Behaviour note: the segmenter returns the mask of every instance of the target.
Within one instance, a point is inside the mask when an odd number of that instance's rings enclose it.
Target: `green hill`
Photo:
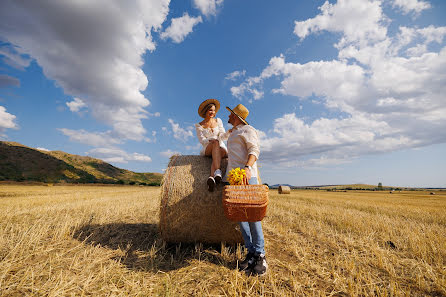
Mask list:
[[[43,151],[28,147],[18,143],[0,141],[0,181],[32,181],[52,183],[58,182],[79,183],[99,183],[138,184],[159,185],[162,178],[162,173],[137,173],[116,167],[101,160],[89,157],[70,154],[60,151]]]

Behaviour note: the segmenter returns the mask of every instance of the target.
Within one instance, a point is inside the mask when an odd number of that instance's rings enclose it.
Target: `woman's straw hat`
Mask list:
[[[207,99],[201,103],[198,109],[198,115],[199,113],[200,117],[205,118],[206,116],[207,106],[210,104],[214,104],[215,106],[215,112],[217,113],[220,107],[220,102],[216,99]]]
[[[242,104],[238,104],[233,110],[228,107],[225,108],[229,110],[229,111],[235,114],[244,124],[249,125],[246,119],[249,114],[249,110],[243,105]]]

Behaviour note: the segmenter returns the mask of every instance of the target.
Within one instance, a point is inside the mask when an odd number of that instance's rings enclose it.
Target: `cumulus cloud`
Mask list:
[[[117,138],[113,136],[112,132],[108,131],[109,132],[99,132],[95,133],[86,131],[82,129],[80,130],[75,130],[63,128],[57,130],[61,131],[65,135],[69,137],[70,140],[76,142],[85,144],[96,147],[105,146],[110,147],[122,143],[122,141]]]
[[[331,32],[341,33],[337,44],[338,58],[330,61],[313,61],[302,63],[287,61],[284,55],[271,58],[269,64],[258,76],[246,78],[240,85],[231,88],[233,95],[242,98],[263,90],[265,80],[272,78],[280,78],[280,86],[269,91],[295,97],[301,100],[313,100],[337,116],[322,116],[313,120],[300,117],[293,113],[284,115],[276,119],[271,130],[261,134],[262,159],[283,166],[321,165],[345,161],[361,155],[386,152],[446,142],[446,102],[443,97],[446,92],[446,27],[429,26],[424,28],[403,26],[393,35],[389,35],[386,27],[389,22],[381,9],[381,1],[355,0],[340,0],[334,4],[326,3],[320,8],[321,13],[315,17],[302,21],[296,21],[294,33],[303,40],[309,35],[323,30]]]
[[[246,70],[242,70],[244,71],[235,71],[229,74],[224,78],[227,80],[233,80],[233,81],[240,77],[242,77],[246,75]]]
[[[218,8],[222,6],[223,2],[223,0],[194,0],[193,2],[195,7],[200,10],[201,13],[206,16],[216,15],[217,13]]]
[[[401,9],[404,14],[414,13],[416,15],[420,14],[423,10],[431,8],[431,6],[428,2],[424,1],[414,0],[393,0],[393,1],[392,5],[397,8]]]
[[[67,102],[66,104],[72,112],[79,112],[80,110],[81,109],[87,106],[82,100],[78,98],[74,98],[74,100],[70,102]]]
[[[151,157],[143,154],[135,153],[130,154],[120,149],[116,148],[96,148],[87,152],[86,154],[92,157],[100,159],[106,162],[115,163],[127,163],[130,161],[135,161],[150,162],[152,161]]]
[[[168,13],[169,0],[134,1],[130,2],[101,0],[84,2],[72,1],[27,1],[23,2],[7,1],[0,1],[0,38],[11,44],[10,48],[18,49],[21,54],[29,55],[41,66],[46,77],[54,80],[67,94],[81,98],[92,110],[92,115],[112,126],[116,133],[126,139],[143,140],[146,130],[142,128],[141,119],[145,118],[144,108],[149,105],[149,101],[142,93],[148,85],[148,80],[141,68],[143,64],[143,55],[148,51],[153,51],[156,45],[152,38],[152,32],[160,29]],[[129,124],[137,127],[129,133]],[[121,115],[125,115],[129,118],[123,120]],[[106,112],[101,111],[106,106]]]
[[[321,13],[315,17],[304,21],[295,21],[294,33],[303,40],[308,35],[322,31],[342,33],[343,37],[340,41],[341,45],[346,42],[362,42],[364,43],[382,40],[386,37],[387,29],[385,26],[386,19],[383,14],[380,1],[354,0],[338,0],[336,4],[331,4],[327,1],[320,7]]]
[[[4,88],[12,86],[14,87],[18,87],[20,86],[20,82],[17,78],[7,75],[0,74],[0,88]]]
[[[16,117],[16,116],[6,112],[6,108],[2,106],[0,106],[0,129],[8,129],[17,128],[17,126],[15,122],[14,121]]]
[[[16,116],[7,112],[5,107],[1,106],[0,107],[0,138],[6,138],[6,136],[3,132],[7,129],[17,129],[18,127],[16,123],[15,122]]]
[[[187,12],[181,17],[172,19],[171,24],[165,31],[160,34],[160,38],[164,40],[170,38],[173,42],[177,43],[181,43],[185,38],[189,34],[193,31],[193,27],[198,24],[202,22],[201,16],[195,17],[190,17]]]
[[[184,142],[187,141],[188,138],[193,136],[192,129],[194,128],[190,127],[189,127],[185,129],[180,127],[181,126],[173,121],[175,120],[169,119],[168,120],[171,125],[172,130],[174,138]]]
[[[46,151],[47,152],[51,150],[41,147],[37,147],[37,150]]]
[[[169,149],[166,151],[160,152],[160,155],[164,157],[170,158],[171,156],[181,154],[177,151],[173,151]]]

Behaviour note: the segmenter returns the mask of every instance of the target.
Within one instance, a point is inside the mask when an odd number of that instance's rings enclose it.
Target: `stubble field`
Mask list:
[[[249,277],[235,270],[237,258],[242,258],[243,248],[226,245],[170,245],[163,242],[158,233],[158,216],[160,188],[129,186],[30,186],[0,185],[0,296],[271,296],[446,296],[446,193],[410,192],[399,193],[354,191],[338,192],[293,190],[290,195],[279,195],[276,190],[270,190],[270,203],[266,217],[263,222],[269,271],[265,277]]]

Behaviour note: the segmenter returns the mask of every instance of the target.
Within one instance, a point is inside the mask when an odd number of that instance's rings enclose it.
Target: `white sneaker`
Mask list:
[[[214,188],[216,184],[214,178],[211,176],[210,175],[207,181],[208,189],[208,191],[213,192]]]
[[[216,169],[218,170],[215,170],[214,174],[214,178],[217,185],[218,184],[222,181],[222,173],[220,169]]]

